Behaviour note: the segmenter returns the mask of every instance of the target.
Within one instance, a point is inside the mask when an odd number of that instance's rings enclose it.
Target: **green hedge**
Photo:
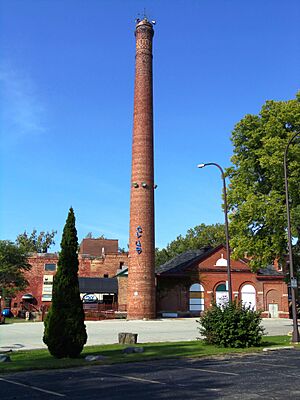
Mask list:
[[[244,306],[241,302],[234,301],[220,307],[215,304],[203,314],[197,322],[200,324],[199,333],[203,336],[205,343],[217,345],[221,347],[243,348],[245,347],[258,346],[261,342],[264,331],[260,324],[262,319],[260,311],[254,311],[248,307]]]

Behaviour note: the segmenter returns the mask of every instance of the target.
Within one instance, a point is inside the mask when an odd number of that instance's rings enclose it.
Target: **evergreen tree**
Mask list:
[[[58,268],[53,283],[52,305],[46,318],[45,323],[45,327],[43,340],[48,347],[51,354],[57,358],[69,357],[74,358],[80,354],[87,339],[86,328],[84,322],[84,314],[82,302],[80,296],[78,278],[78,253],[77,255],[78,244],[77,233],[75,225],[75,216],[72,208],[70,208],[67,220],[64,229],[61,244],[61,251],[59,255]]]

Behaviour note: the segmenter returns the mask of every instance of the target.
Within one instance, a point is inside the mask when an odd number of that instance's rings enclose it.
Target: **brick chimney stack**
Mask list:
[[[152,24],[146,18],[137,22],[135,31],[136,43],[136,54],[135,77],[133,134],[132,151],[132,165],[130,211],[129,265],[128,274],[128,298],[127,309],[128,319],[152,319],[156,317],[154,257],[155,252],[154,233],[154,173],[153,150],[153,100],[152,77],[152,40],[154,33]]]

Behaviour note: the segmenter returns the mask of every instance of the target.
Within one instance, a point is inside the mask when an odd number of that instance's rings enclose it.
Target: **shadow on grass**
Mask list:
[[[260,347],[283,346],[291,345],[291,337],[289,336],[264,336],[261,344]]]
[[[23,350],[9,353],[12,362],[0,363],[0,372],[12,372],[25,370],[42,369],[61,369],[65,368],[103,364],[126,363],[168,358],[195,357],[205,357],[221,355],[233,353],[245,353],[261,351],[263,347],[286,345],[290,344],[290,338],[287,336],[276,336],[272,337],[264,337],[260,347],[245,348],[241,349],[237,348],[223,348],[212,345],[206,345],[203,340],[183,342],[174,342],[152,343],[138,344],[132,347],[144,347],[144,353],[138,353],[124,354],[122,349],[132,346],[128,345],[121,345],[117,344],[111,345],[86,346],[80,356],[74,359],[69,358],[57,359],[51,356],[47,349],[26,351]],[[89,361],[85,360],[85,356],[98,355],[107,357],[100,361]]]

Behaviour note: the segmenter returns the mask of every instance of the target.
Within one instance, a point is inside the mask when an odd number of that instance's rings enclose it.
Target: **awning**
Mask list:
[[[118,292],[118,283],[117,278],[106,278],[86,277],[79,277],[79,285],[80,293],[86,293],[84,294],[90,293],[95,294],[93,293],[98,293],[102,294],[111,293],[117,294]]]
[[[34,299],[34,296],[31,294],[26,294],[22,296],[22,300],[30,300]]]

